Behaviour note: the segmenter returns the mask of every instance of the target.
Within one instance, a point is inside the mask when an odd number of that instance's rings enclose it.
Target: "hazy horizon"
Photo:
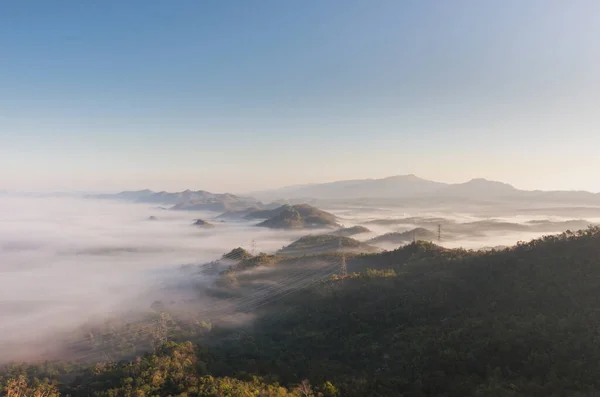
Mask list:
[[[570,191],[574,192],[579,191],[585,191],[591,193],[600,193],[600,191],[570,188],[560,189],[525,189],[506,181],[498,180],[482,177],[473,177],[466,180],[462,180],[454,182],[430,179],[413,174],[399,174],[381,177],[361,178],[351,178],[343,180],[332,180],[317,182],[309,182],[285,185],[269,186],[262,188],[253,188],[249,190],[215,190],[207,189],[202,186],[184,186],[170,190],[160,187],[144,186],[128,187],[120,189],[61,190],[54,189],[40,190],[18,190],[0,189],[0,193],[19,194],[59,194],[76,195],[99,194],[114,194],[126,191],[135,191],[150,190],[154,192],[180,192],[188,190],[195,191],[206,191],[218,194],[228,193],[240,195],[250,195],[254,193],[273,191],[290,188],[313,185],[324,184],[346,181],[382,180],[391,178],[412,176],[429,181],[443,183],[448,185],[465,183],[474,180],[481,179],[493,182],[498,182],[507,184],[519,190],[528,191]]]
[[[594,366],[600,354],[598,342],[600,258],[600,111],[600,0],[396,0],[62,1],[24,0],[0,2],[0,395],[58,397],[232,395],[347,397],[366,396],[592,396],[600,391]]]
[[[4,354],[0,361],[16,358],[30,358],[44,350],[42,345],[55,346],[55,342],[89,323],[100,323],[126,312],[144,312],[155,299],[173,299],[174,293],[192,300],[215,283],[215,276],[207,276],[199,272],[203,265],[238,247],[270,254],[302,237],[315,233],[331,233],[333,230],[280,230],[257,227],[258,220],[239,220],[220,222],[216,212],[160,210],[153,204],[140,204],[121,201],[57,197],[51,198],[43,197],[13,198],[0,195],[0,316],[4,321],[0,322],[0,345]],[[434,219],[428,227],[432,232],[437,230],[437,222],[444,222],[441,246],[449,248],[463,247],[469,249],[514,244],[521,240],[529,240],[550,232],[556,233],[570,227],[560,222],[578,222],[573,215],[547,213],[519,214],[499,208],[493,217],[498,223],[490,223],[490,214],[477,212],[477,204],[465,211],[451,207],[426,209],[422,208],[323,208],[336,216],[340,224],[346,227],[365,225],[370,231],[352,237],[363,242],[390,232],[407,232],[417,227],[418,223],[378,224],[371,221],[418,217]],[[213,222],[214,228],[204,229],[191,225],[197,217]],[[554,229],[539,229],[532,221],[555,222]],[[382,249],[395,249],[403,244],[382,242],[376,246]],[[600,212],[587,214],[587,222],[600,222]],[[212,306],[206,302],[198,301],[196,310],[209,310]],[[256,271],[276,271],[277,267],[264,266]],[[191,265],[191,273],[185,271],[184,265]]]
[[[568,2],[463,0],[449,4],[432,1],[263,2],[251,5],[240,1],[207,4],[186,0],[173,4],[153,2],[108,3],[99,8],[80,4],[13,3],[0,5],[0,44],[3,60],[0,70],[0,189],[28,191],[117,190],[149,188],[171,191],[189,188],[241,192],[288,185],[414,173],[426,179],[460,183],[477,176],[509,183],[520,189],[600,191],[600,180],[580,169],[597,169],[600,119],[594,105],[600,101],[599,52],[595,43],[600,31],[595,17],[600,11],[600,3],[589,0]]]

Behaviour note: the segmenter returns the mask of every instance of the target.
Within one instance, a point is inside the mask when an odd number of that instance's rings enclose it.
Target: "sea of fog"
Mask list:
[[[154,206],[115,201],[72,198],[4,197],[0,198],[0,351],[7,346],[15,347],[33,340],[45,340],[55,332],[66,331],[87,322],[110,317],[117,312],[147,308],[165,287],[189,282],[190,275],[181,271],[182,265],[206,263],[237,247],[255,248],[257,252],[273,252],[308,232],[284,232],[255,227],[255,222],[221,222],[214,219],[217,214],[166,210]],[[344,226],[351,226],[375,219],[411,217],[441,217],[459,222],[470,222],[483,219],[474,215],[447,211],[427,213],[421,209],[360,208],[335,209]],[[461,241],[441,242],[448,247],[476,248],[486,246],[509,245],[536,237],[542,233],[490,233],[482,237]],[[546,219],[559,221],[573,218],[536,213],[531,215],[500,216],[494,219],[517,223]],[[386,232],[410,229],[411,225],[383,226],[367,225],[373,232],[356,238],[364,240]],[[191,225],[196,217],[214,223],[215,228],[203,229]],[[193,282],[210,284],[212,280],[195,273]]]
[[[162,210],[152,206],[112,201],[69,198],[0,197],[0,347],[23,340],[39,340],[56,331],[64,331],[86,322],[113,315],[117,312],[148,307],[165,286],[187,282],[189,276],[180,270],[183,265],[200,264],[219,258],[223,253],[240,246],[249,249],[255,239],[255,250],[269,252],[280,248],[298,237],[298,233],[283,233],[255,227],[250,223],[215,224],[214,229],[202,229],[191,225],[196,218],[209,219],[216,214]],[[158,220],[148,220],[152,215]]]

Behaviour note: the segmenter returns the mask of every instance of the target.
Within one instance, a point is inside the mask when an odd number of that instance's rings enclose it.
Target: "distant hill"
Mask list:
[[[307,204],[301,204],[290,206],[284,206],[278,214],[258,224],[257,226],[278,229],[293,229],[339,227],[336,218],[333,214],[320,210]]]
[[[476,178],[464,183],[451,184],[427,180],[411,174],[377,179],[366,179],[348,180],[325,183],[299,185],[264,191],[252,192],[253,196],[263,199],[271,198],[302,199],[307,203],[309,199],[324,200],[337,200],[348,201],[373,199],[414,199],[423,198],[434,199],[438,202],[462,199],[501,200],[541,200],[547,202],[554,202],[571,203],[575,202],[600,205],[600,194],[581,191],[530,191],[520,190],[506,183],[480,178]]]
[[[196,191],[187,190],[180,192],[155,192],[150,190],[126,191],[115,194],[102,194],[85,196],[100,199],[117,199],[145,203],[149,203],[175,206],[174,209],[205,210],[225,212],[243,210],[254,205],[259,205],[261,209],[273,209],[283,204],[309,203],[319,205],[321,201],[372,202],[378,200],[385,202],[396,199],[415,200],[419,203],[435,203],[460,202],[465,199],[477,201],[520,201],[528,203],[535,202],[573,204],[600,205],[600,194],[583,191],[530,191],[520,190],[507,183],[480,178],[476,178],[464,183],[451,184],[427,180],[411,174],[377,179],[357,179],[315,184],[295,185],[277,189],[253,192],[252,197],[235,195],[227,193],[217,194],[200,190]],[[253,197],[272,202],[265,206]]]
[[[333,235],[340,236],[350,237],[359,234],[367,233],[371,232],[371,230],[363,226],[352,226],[354,227],[342,228],[332,233]]]
[[[301,238],[289,245],[277,251],[277,254],[294,256],[309,255],[342,251],[356,253],[371,253],[380,251],[380,249],[371,245],[359,241],[351,238],[334,235],[309,235]]]
[[[258,210],[250,212],[243,217],[246,219],[267,219],[272,218],[293,207],[287,204],[285,204],[275,208]]]
[[[253,256],[246,250],[240,247],[238,247],[227,253],[223,255],[222,254],[222,259],[240,261],[251,259]]]
[[[274,201],[267,204],[263,204],[262,207],[265,210],[272,210],[280,207],[284,205],[300,204],[304,204],[301,202],[297,202],[293,203],[287,200],[276,200],[278,201]]]
[[[267,219],[279,213],[280,208],[283,204],[277,202],[273,202],[268,204],[264,204],[257,202],[254,204],[246,208],[237,210],[229,210],[224,212],[216,217],[218,219],[222,219],[239,220],[244,219],[248,220],[255,219]]]
[[[252,193],[258,197],[268,197],[272,196],[290,198],[346,199],[349,198],[376,198],[399,197],[410,197],[432,193],[447,185],[443,183],[430,181],[418,177],[414,175],[405,175],[401,176],[396,176],[380,179],[364,179],[350,180],[327,183],[292,186],[274,190]]]
[[[585,220],[579,219],[573,219],[575,220],[560,221],[540,220],[536,220],[528,221],[527,224],[533,229],[537,231],[546,232],[562,232],[568,230],[581,230],[593,225],[595,225]]]
[[[256,207],[261,205],[260,203],[250,198],[241,197],[229,194],[220,194],[218,195],[208,196],[204,198],[197,198],[184,201],[174,205],[171,209],[174,210],[202,211],[224,212],[225,211],[237,211],[246,209],[250,207]]]
[[[251,197],[239,196],[228,193],[213,193],[201,190],[195,191],[187,190],[180,192],[155,192],[147,189],[138,191],[127,191],[115,194],[111,194],[91,195],[86,197],[98,199],[113,199],[131,201],[138,203],[169,205],[173,206],[169,209],[180,210],[217,211],[219,212],[242,210],[251,207],[264,208],[263,204]]]
[[[89,198],[100,199],[114,199],[132,201],[137,201],[142,200],[156,193],[151,190],[145,189],[146,190],[132,191],[124,191],[119,193],[113,194],[101,194],[91,195],[85,196]]]
[[[441,218],[411,217],[406,218],[388,219],[381,219],[365,222],[365,224],[375,224],[381,226],[414,225],[420,228],[434,231],[437,231],[438,226],[441,227],[440,231],[444,239],[472,238],[475,237],[479,238],[484,237],[489,233],[505,233],[534,232],[544,233],[553,232],[563,232],[567,230],[577,230],[584,229],[593,224],[585,220],[578,219],[563,221],[539,220],[528,221],[524,223],[510,222],[494,219],[479,220],[470,222],[460,223],[449,219]],[[404,239],[404,236],[400,236],[401,233],[391,233],[385,237],[391,239],[393,243],[400,243],[395,239]],[[428,236],[428,239],[436,240],[437,236]]]
[[[372,244],[402,244],[410,242],[414,240],[430,241],[434,241],[437,237],[436,233],[426,229],[422,228],[417,228],[404,232],[397,232],[387,233],[376,237],[367,241],[367,243]]]
[[[256,211],[261,211],[262,209],[258,206],[255,206],[240,210],[234,210],[226,211],[217,216],[216,219],[223,219],[236,220],[243,219],[249,214]]]
[[[433,226],[449,224],[454,222],[450,220],[445,218],[433,217],[406,217],[404,218],[378,219],[373,220],[364,222],[364,224],[371,224],[383,226],[400,225],[429,225]]]
[[[213,228],[214,226],[214,225],[201,219],[196,219],[193,224],[195,226],[205,228]]]
[[[450,197],[465,197],[469,198],[490,197],[509,197],[517,195],[521,192],[509,184],[500,182],[487,180],[482,178],[477,178],[464,183],[448,185],[436,192],[439,195]]]
[[[512,233],[525,232],[538,232],[542,233],[553,232],[563,232],[569,230],[580,230],[592,225],[592,224],[584,220],[554,221],[545,220],[533,221],[529,221],[525,223],[515,223],[495,220],[491,219],[464,223],[460,223],[448,224],[442,227],[442,231],[445,237],[455,238],[464,237],[473,237],[477,236],[482,237],[491,232],[508,232]]]

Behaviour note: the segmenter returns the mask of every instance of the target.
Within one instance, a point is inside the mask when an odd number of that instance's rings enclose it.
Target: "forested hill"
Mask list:
[[[417,242],[395,251],[355,257],[355,270],[362,270],[343,279],[335,277],[307,290],[288,295],[263,307],[252,327],[229,329],[214,327],[205,340],[195,340],[202,348],[186,344],[166,344],[155,353],[132,363],[95,365],[78,377],[59,375],[68,372],[65,366],[14,367],[1,383],[22,373],[31,386],[36,384],[34,377],[48,377],[64,395],[85,396],[318,396],[591,396],[600,391],[600,247],[600,228],[591,228],[583,231],[546,237],[501,251],[481,252],[443,249],[430,243]],[[366,270],[369,262],[378,269]]]

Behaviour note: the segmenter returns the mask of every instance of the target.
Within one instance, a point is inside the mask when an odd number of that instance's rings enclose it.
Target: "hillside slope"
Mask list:
[[[245,396],[321,396],[325,397],[394,396],[501,397],[594,396],[600,392],[600,346],[598,339],[600,316],[600,227],[545,237],[507,249],[484,252],[442,248],[428,242],[414,242],[394,251],[350,257],[348,264],[349,271],[361,271],[342,279],[336,275],[326,280],[305,280],[307,263],[289,257],[287,266],[267,254],[251,265],[281,267],[281,281],[299,286],[265,298],[265,286],[255,287],[252,297],[260,302],[253,313],[251,326],[220,327],[218,323],[197,322],[204,333],[194,337],[200,345],[170,342],[157,346],[153,353],[124,363],[100,363],[84,366],[47,362],[37,366],[9,366],[0,376],[0,391],[23,390],[15,395],[45,395],[98,396],[154,395]],[[178,340],[187,323],[174,323],[169,338]],[[232,255],[248,257],[246,252],[237,248]],[[261,272],[247,272],[256,281]],[[240,296],[235,302],[247,303],[248,297]],[[128,337],[148,334],[127,332]],[[244,277],[245,266],[239,270],[239,278]],[[120,340],[119,336],[110,334],[110,340]],[[297,270],[292,279],[288,273]]]
[[[297,256],[306,255],[312,255],[324,253],[342,252],[363,253],[370,253],[379,251],[379,248],[373,246],[348,237],[333,235],[312,235],[306,236],[299,239],[277,251],[277,254]]]
[[[335,235],[349,237],[365,233],[369,233],[372,231],[371,230],[363,226],[351,226],[353,227],[342,228],[332,233],[333,234]]]
[[[253,211],[245,215],[244,218],[249,220],[258,219],[268,219],[277,216],[283,212],[291,209],[294,207],[291,205],[285,204],[275,208],[258,210]]]
[[[336,217],[332,214],[318,209],[307,204],[299,204],[301,205],[284,206],[274,211],[280,212],[268,219],[258,224],[257,226],[278,229],[293,229],[316,228],[328,228],[339,227]]]
[[[381,269],[353,276],[341,283],[332,280],[330,289],[321,286],[310,293],[299,293],[273,303],[252,334],[252,343],[223,347],[222,357],[228,356],[228,364],[248,368],[243,362],[252,354],[260,373],[276,373],[285,381],[292,381],[295,374],[315,380],[329,379],[348,396],[374,395],[387,396],[407,395],[430,396],[523,396],[576,395],[577,391],[598,390],[597,372],[600,368],[600,346],[597,342],[597,331],[600,323],[600,229],[591,229],[577,233],[546,237],[502,251],[476,252],[443,249],[428,243],[415,243],[395,251],[365,256],[361,260]],[[268,360],[277,356],[276,364]]]

